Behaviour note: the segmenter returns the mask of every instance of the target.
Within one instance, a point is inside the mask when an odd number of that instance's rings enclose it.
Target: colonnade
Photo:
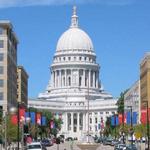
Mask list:
[[[51,72],[51,79],[52,85],[54,88],[65,87],[72,86],[87,87],[89,86],[91,88],[98,88],[99,72],[97,69],[96,71],[94,70],[76,69],[63,69],[61,70],[55,70]],[[88,86],[88,82],[89,80],[89,84]]]
[[[66,124],[65,129],[66,131],[77,132],[78,132],[85,129],[85,115],[83,113],[77,112],[78,113],[69,112],[71,113],[67,113],[65,114],[65,118],[66,122],[65,120],[66,123],[65,126]]]

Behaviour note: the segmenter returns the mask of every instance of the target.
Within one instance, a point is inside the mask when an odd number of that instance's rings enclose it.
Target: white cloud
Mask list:
[[[38,5],[58,5],[71,4],[75,4],[73,3],[77,4],[92,3],[104,4],[111,5],[126,5],[131,4],[137,0],[0,0],[0,8],[15,7],[29,6]]]

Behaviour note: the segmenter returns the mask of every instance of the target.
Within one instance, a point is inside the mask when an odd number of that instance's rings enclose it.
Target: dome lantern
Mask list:
[[[69,27],[74,28],[78,28],[78,16],[76,14],[76,6],[73,6],[73,13],[71,21],[71,26]]]

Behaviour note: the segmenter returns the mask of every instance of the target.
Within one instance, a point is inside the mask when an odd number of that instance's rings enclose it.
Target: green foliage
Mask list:
[[[125,90],[123,93],[122,91],[116,105],[118,106],[118,111],[117,109],[118,113],[124,114],[122,113],[124,113],[124,97],[125,93],[129,90]]]
[[[31,111],[34,112],[41,112],[44,117],[45,115],[46,119],[46,126],[32,125],[30,127],[30,133],[31,133],[33,137],[39,136],[41,137],[46,136],[46,137],[50,135],[48,134],[52,134],[56,136],[59,130],[61,129],[62,121],[63,120],[54,118],[53,114],[51,114],[53,113],[47,110],[39,110],[34,108],[30,108],[30,113]],[[50,121],[53,120],[55,124],[55,128],[54,129],[50,129]],[[29,112],[29,109],[28,110]]]

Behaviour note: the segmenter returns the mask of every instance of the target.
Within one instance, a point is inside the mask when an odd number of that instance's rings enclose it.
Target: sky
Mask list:
[[[76,4],[77,8],[77,13],[79,17],[79,26],[91,37],[97,57],[97,61],[100,65],[100,79],[103,85],[104,89],[110,93],[115,97],[119,96],[121,92],[127,89],[135,83],[139,78],[139,71],[140,73],[139,65],[146,52],[150,51],[150,0],[37,0],[0,0],[0,19],[5,20],[10,20],[12,23],[15,31],[19,40],[18,51],[18,65],[23,65],[29,76],[29,84],[28,90],[30,98],[36,98],[40,92],[44,92],[50,79],[50,66],[52,63],[53,56],[56,48],[57,42],[62,33],[68,29],[70,25],[73,4]]]

